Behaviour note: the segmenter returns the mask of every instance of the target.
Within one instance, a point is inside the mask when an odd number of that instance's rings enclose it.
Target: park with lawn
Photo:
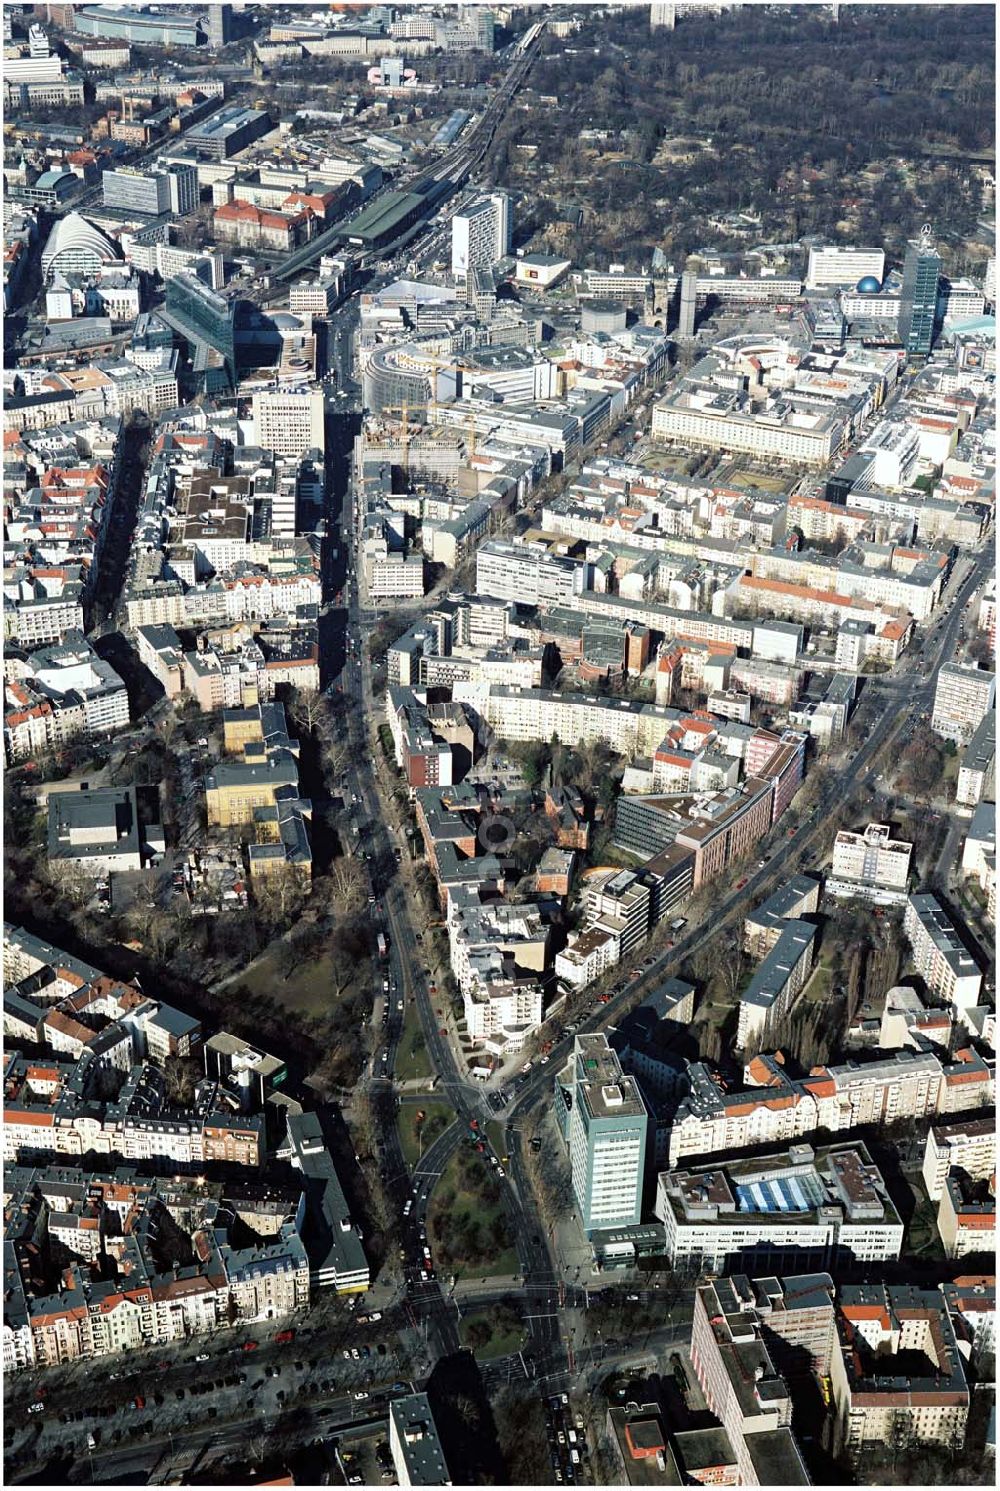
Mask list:
[[[455,1119],[455,1111],[445,1102],[416,1102],[403,1102],[400,1106],[397,1117],[397,1125],[401,1148],[408,1167],[413,1170],[421,1156]]]
[[[521,1314],[513,1303],[503,1302],[488,1311],[474,1311],[462,1317],[459,1332],[462,1344],[473,1352],[477,1359],[484,1360],[513,1354],[520,1350],[524,1339],[524,1326]]]
[[[407,1005],[401,1034],[396,1054],[394,1074],[398,1081],[423,1080],[430,1078],[433,1073],[416,1003],[411,1000]]]
[[[428,1231],[437,1266],[441,1272],[480,1277],[515,1274],[520,1269],[514,1235],[504,1209],[501,1184],[491,1172],[485,1157],[470,1145],[457,1151],[448,1162],[431,1197],[428,1212]]]

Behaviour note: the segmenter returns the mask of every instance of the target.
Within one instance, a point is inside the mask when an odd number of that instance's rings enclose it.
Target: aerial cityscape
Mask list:
[[[530,3],[10,3],[4,0],[4,1475],[7,1485],[862,1486],[995,1484],[996,9],[992,3]]]

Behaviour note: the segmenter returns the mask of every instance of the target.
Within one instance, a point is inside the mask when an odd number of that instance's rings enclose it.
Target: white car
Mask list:
[[[34,1414],[43,1412],[44,1408],[44,1404],[41,1402],[35,1402],[30,1405],[28,1411],[29,1413]]]
[[[364,1401],[368,1399],[370,1395],[365,1391],[356,1391],[353,1395],[355,1401]]]
[[[194,1358],[195,1362],[200,1363],[210,1360],[210,1357],[208,1353],[200,1353]]]

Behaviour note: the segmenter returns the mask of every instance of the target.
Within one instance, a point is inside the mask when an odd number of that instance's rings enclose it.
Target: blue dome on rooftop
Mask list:
[[[868,275],[861,278],[856,285],[856,292],[860,294],[876,294],[880,292],[881,288],[880,281],[874,276]]]

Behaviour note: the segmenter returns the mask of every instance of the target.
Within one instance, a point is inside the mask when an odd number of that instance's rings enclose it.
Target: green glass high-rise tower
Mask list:
[[[926,356],[931,351],[936,313],[941,261],[935,247],[929,225],[925,225],[918,239],[910,242],[904,261],[899,328],[902,344],[908,354]]]

